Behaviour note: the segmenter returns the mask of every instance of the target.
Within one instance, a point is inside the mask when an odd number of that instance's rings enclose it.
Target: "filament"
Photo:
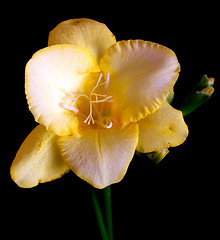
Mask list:
[[[67,93],[68,96],[65,97],[63,102],[61,102],[62,107],[68,110],[72,111],[76,114],[79,114],[79,110],[77,107],[77,102],[79,98],[85,98],[90,101],[89,102],[89,113],[84,122],[85,123],[89,125],[97,123],[103,126],[104,124],[99,123],[98,119],[94,120],[93,111],[94,109],[96,112],[99,116],[101,115],[99,106],[99,111],[95,105],[93,107],[93,104],[102,103],[109,103],[113,102],[112,97],[105,94],[109,85],[110,78],[110,74],[109,72],[107,73],[105,82],[100,83],[103,77],[103,73],[101,72],[99,77],[95,86],[92,90],[89,95],[83,94],[77,94]],[[104,86],[104,94],[98,93],[96,92],[97,88],[102,87],[100,86]],[[104,127],[108,128],[111,128],[113,124],[111,120],[109,124]],[[67,101],[72,101],[70,105],[67,104]],[[103,106],[101,106],[101,111],[103,108]]]

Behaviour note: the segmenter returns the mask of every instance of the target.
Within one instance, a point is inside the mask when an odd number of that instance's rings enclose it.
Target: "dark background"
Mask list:
[[[185,118],[187,124],[189,128],[189,136],[186,142],[180,146],[172,149],[165,159],[157,167],[151,160],[134,157],[129,167],[127,174],[121,182],[112,186],[112,198],[115,240],[134,239],[157,239],[161,237],[174,239],[207,236],[212,239],[211,235],[217,237],[216,233],[219,213],[219,156],[218,139],[219,131],[217,115],[219,111],[218,91],[219,49],[219,19],[217,11],[218,7],[216,0],[198,4],[174,2],[170,3],[128,2],[124,3],[116,2],[97,2],[89,3],[85,2],[63,1],[58,3],[45,1],[41,3],[37,1],[29,4],[16,4],[4,7],[8,15],[2,19],[2,51],[5,55],[2,73],[6,73],[3,81],[2,102],[2,132],[4,144],[2,149],[3,155],[2,205],[3,225],[8,235],[14,234],[25,239],[29,239],[33,237],[49,238],[58,237],[73,239],[100,239],[92,204],[89,186],[71,172],[56,181],[39,185],[31,189],[20,189],[10,178],[9,169],[16,153],[23,141],[36,125],[27,105],[24,90],[24,71],[26,63],[36,51],[46,46],[49,31],[62,21],[72,18],[87,17],[105,23],[114,34],[117,40],[140,39],[156,42],[172,49],[178,57],[181,67],[180,76],[175,86],[175,98],[172,106],[178,108],[186,95],[195,84],[205,74],[216,79],[215,86],[216,90],[210,101],[201,108]]]

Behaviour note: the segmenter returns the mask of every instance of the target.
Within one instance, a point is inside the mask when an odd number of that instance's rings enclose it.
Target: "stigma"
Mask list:
[[[113,124],[111,113],[111,104],[113,101],[112,96],[107,95],[107,90],[109,85],[110,77],[110,73],[108,72],[105,79],[103,77],[103,73],[101,72],[97,81],[94,87],[89,94],[80,94],[66,93],[66,96],[62,99],[61,106],[65,109],[73,112],[82,119],[84,118],[83,122],[88,125],[93,127],[112,128]],[[86,104],[86,110],[84,109]]]

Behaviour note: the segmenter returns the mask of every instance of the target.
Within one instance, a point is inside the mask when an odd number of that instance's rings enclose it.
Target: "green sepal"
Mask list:
[[[150,160],[151,160],[157,164],[159,164],[165,157],[169,152],[169,150],[167,149],[162,149],[162,150],[149,153],[146,154]]]
[[[162,149],[162,150],[149,153],[144,153],[138,152],[136,149],[135,154],[142,158],[146,158],[146,156],[152,161],[156,163],[156,164],[160,164],[158,163],[162,161],[161,160],[169,153],[169,150],[167,149]]]
[[[172,90],[169,94],[166,100],[169,104],[171,104],[174,98],[174,93],[173,88]]]

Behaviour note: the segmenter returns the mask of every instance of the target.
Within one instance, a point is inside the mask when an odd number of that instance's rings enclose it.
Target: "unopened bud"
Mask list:
[[[159,164],[159,163],[169,152],[169,150],[167,149],[162,149],[162,150],[149,153],[146,154],[150,160],[151,160],[157,164]]]
[[[166,100],[169,104],[171,104],[174,98],[174,93],[173,88],[172,90],[169,94]]]
[[[195,87],[194,89],[194,93],[196,91],[200,91],[205,88],[210,87],[212,87],[214,84],[214,78],[208,78],[207,74],[206,76],[205,74]]]
[[[212,87],[208,87],[202,90],[203,91],[198,91],[187,100],[181,108],[181,110],[183,114],[183,116],[185,116],[189,114],[195,110],[208,100],[209,100],[214,91],[214,88]]]
[[[210,98],[214,91],[214,88],[212,87],[214,84],[214,78],[208,78],[207,75],[204,75],[197,85],[195,87],[188,96],[185,100],[180,110],[182,111],[184,117],[185,116],[189,114],[195,110],[208,100]]]

